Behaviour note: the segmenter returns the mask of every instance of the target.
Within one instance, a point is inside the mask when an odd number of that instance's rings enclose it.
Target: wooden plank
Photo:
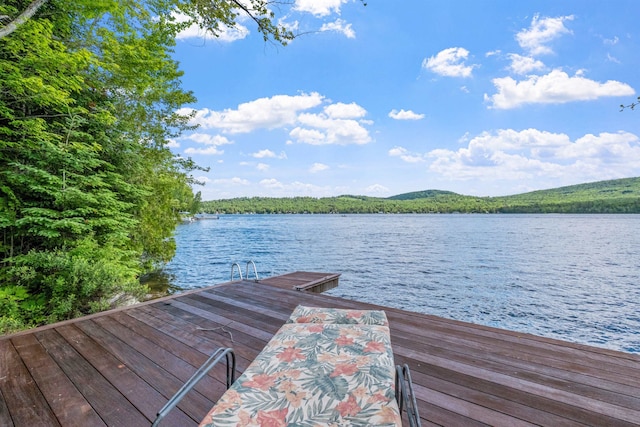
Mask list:
[[[234,321],[239,322],[258,325],[259,329],[275,333],[286,320],[283,316],[278,313],[275,318],[271,316],[263,310],[248,309],[238,304],[230,305],[228,299],[227,302],[217,298],[207,298],[200,296],[193,295],[188,298],[189,304],[195,307],[222,315]]]
[[[170,352],[180,359],[188,363],[192,366],[199,367],[208,359],[213,352],[205,353],[198,350],[196,346],[191,347],[179,340],[144,323],[124,313],[119,313],[111,317],[126,328],[149,340],[155,345],[161,347]],[[210,371],[209,375],[217,379],[224,387],[223,391],[226,391],[226,364],[224,361]],[[236,363],[244,367],[248,365],[253,358],[249,360],[241,360],[237,347],[233,349],[236,357]],[[221,348],[232,347],[234,346],[217,345],[216,349]],[[210,331],[197,331],[199,336]]]
[[[429,355],[429,362],[437,366],[443,367],[455,372],[482,379],[508,385],[514,388],[536,395],[544,396],[570,405],[586,408],[598,413],[607,414],[623,421],[634,422],[640,419],[640,410],[626,409],[620,406],[589,397],[573,394],[572,392],[556,388],[549,384],[542,384],[511,376],[507,374],[469,365],[441,357]],[[400,347],[395,349],[395,352],[404,356],[419,360],[424,353]]]
[[[98,342],[122,363],[157,390],[167,399],[174,395],[185,382],[178,378],[169,370],[164,369],[131,347],[127,343],[100,327],[94,320],[79,323],[78,327],[86,334]],[[195,390],[185,397],[177,406],[194,420],[201,420],[203,415],[213,406],[213,402]]]
[[[217,323],[207,320],[188,312],[172,307],[165,307],[167,310],[148,309],[148,314],[136,311],[135,317],[170,334],[174,338],[203,352],[211,354],[220,347],[233,347],[238,364],[238,369],[243,370],[255,357],[264,346],[257,348],[256,339]],[[246,344],[248,339],[251,344]]]
[[[239,319],[230,312],[225,313],[230,317],[222,317],[220,314],[209,311],[207,307],[202,308],[197,301],[190,300],[188,304],[181,301],[176,301],[171,304],[172,306],[183,310],[206,319],[211,320],[223,326],[237,330],[263,341],[265,344],[275,332],[274,327],[269,327],[269,330],[260,329],[244,323],[247,318]]]
[[[546,366],[554,367],[586,374],[599,376],[603,374],[611,376],[612,380],[623,384],[626,383],[634,387],[640,386],[640,377],[636,376],[632,377],[628,376],[627,358],[623,359],[623,364],[608,364],[609,369],[604,373],[600,368],[601,364],[597,362],[611,359],[611,356],[603,360],[595,359],[589,354],[578,352],[574,349],[564,349],[555,345],[550,348],[543,345],[536,341],[525,339],[514,341],[502,337],[498,339],[488,339],[473,329],[454,327],[438,322],[423,321],[420,325],[401,321],[398,322],[405,325],[403,329],[408,337],[419,334],[424,342],[447,342],[446,346],[470,348],[474,348],[487,356],[504,355],[514,359],[520,359],[527,363],[541,363]],[[637,366],[639,359],[631,366]],[[402,330],[395,333],[401,334]],[[394,319],[393,315],[389,316]]]
[[[0,391],[6,404],[12,423],[19,426],[24,425],[48,425],[55,426],[60,425],[49,406],[21,359],[10,340],[0,340]]]
[[[67,402],[77,402],[79,408],[91,404],[94,415],[109,425],[149,425],[155,407],[163,404],[203,360],[219,347],[233,347],[238,357],[239,370],[245,369],[299,303],[311,306],[386,310],[390,323],[392,345],[397,363],[408,363],[411,368],[424,426],[437,425],[617,425],[640,425],[640,356],[509,331],[323,295],[290,290],[290,284],[316,280],[329,273],[293,273],[256,282],[246,281],[223,284],[85,318],[0,338],[0,425],[25,425],[12,419],[25,403],[46,412],[64,425],[72,425],[72,408],[53,395],[60,388]],[[196,391],[177,409],[180,419],[171,425],[188,425],[207,411],[217,397],[204,395],[210,385]],[[216,368],[210,381],[218,394],[223,373]],[[6,364],[17,367],[17,377],[5,378]],[[33,421],[33,414],[23,417],[22,421]],[[83,423],[96,426],[100,422]]]
[[[420,361],[413,360],[408,363],[415,368],[412,371],[412,377],[415,383],[458,398],[462,400],[498,411],[535,423],[554,426],[583,424],[588,425],[626,425],[619,420],[582,408],[564,403],[543,395],[535,395],[506,384],[459,373],[455,371]]]
[[[212,329],[209,334],[198,334],[198,324],[190,322],[164,308],[174,308],[170,306],[159,308],[153,305],[142,309],[127,311],[128,315],[145,324],[152,328],[157,330],[190,347],[196,348],[203,353],[208,354],[212,354],[219,346],[230,347],[233,345],[229,335],[220,329]],[[187,313],[176,309],[178,312]]]
[[[157,347],[161,347],[193,366],[201,366],[207,359],[209,355],[198,351],[194,351],[194,347],[191,347],[165,333],[146,324],[132,317],[125,312],[120,312],[109,317],[118,322],[129,330],[134,332],[139,335],[144,337]]]
[[[579,344],[570,343],[516,332],[497,329],[448,319],[436,318],[426,315],[413,314],[387,309],[387,314],[392,317],[396,317],[400,319],[409,319],[413,317],[414,321],[408,320],[407,322],[418,326],[426,323],[430,325],[430,329],[439,329],[448,334],[467,333],[476,341],[488,341],[515,347],[524,346],[533,351],[550,359],[557,359],[561,361],[572,360],[573,356],[588,364],[605,362],[611,364],[611,369],[625,372],[630,368],[635,368],[640,360],[640,356],[632,354],[611,351],[607,349],[583,346]]]
[[[581,365],[572,360],[561,364],[554,359],[536,358],[529,357],[528,349],[522,349],[514,354],[509,348],[501,349],[499,344],[484,343],[480,345],[469,346],[466,344],[473,343],[471,339],[461,341],[455,345],[451,344],[451,334],[446,335],[442,334],[434,335],[423,326],[420,335],[416,334],[414,328],[395,332],[396,343],[404,343],[409,346],[417,347],[430,354],[439,355],[445,355],[449,358],[482,366],[500,372],[517,372],[514,376],[547,383],[554,382],[557,388],[570,388],[573,393],[591,395],[598,393],[603,400],[629,407],[637,407],[640,402],[634,394],[640,384],[637,380],[616,373],[602,372],[601,366],[591,366]],[[420,336],[419,342],[415,339]]]
[[[255,312],[257,311],[272,318],[277,319],[283,323],[289,318],[290,314],[286,313],[281,310],[274,310],[272,305],[265,305],[257,310],[257,305],[252,301],[245,299],[240,299],[230,296],[224,292],[203,292],[197,295],[200,298],[204,298],[222,303],[228,306],[232,306],[247,310],[249,312]],[[197,300],[201,301],[203,300],[199,299]]]
[[[426,388],[418,384],[414,384],[414,390],[415,394],[418,399],[427,401],[432,404],[460,415],[477,421],[491,425],[498,425],[514,427],[528,427],[540,425],[536,423],[531,423],[501,412],[490,409],[480,405],[475,404],[441,392],[441,391]]]
[[[418,401],[419,411],[421,418],[421,423],[422,427],[433,426],[453,426],[476,427],[487,427],[490,425],[448,410],[436,405],[422,401]],[[406,421],[406,413],[403,421],[403,425],[408,425],[408,421]],[[425,419],[425,413],[429,417]]]
[[[46,329],[34,333],[37,339],[92,406],[104,422],[108,425],[142,425],[149,422],[143,415],[58,333],[52,329]]]
[[[198,307],[198,302],[189,301],[189,303],[181,302],[177,302],[169,307],[164,307],[164,310],[177,317],[188,321],[210,332],[220,335],[225,335],[230,339],[233,345],[242,344],[258,352],[261,351],[264,346],[273,334],[257,328],[250,324],[239,322],[220,315],[225,313],[220,312],[214,313],[210,312],[207,307],[203,308]]]
[[[167,399],[140,378],[136,374],[120,361],[107,352],[93,340],[73,325],[66,325],[56,329],[70,344],[130,402],[146,417],[149,423],[154,420],[159,409],[166,403]],[[188,418],[181,410],[177,409],[169,415],[167,421],[175,425],[188,425],[193,424],[193,420]]]
[[[425,388],[440,392],[460,401],[462,405],[466,406],[471,404],[504,414],[522,421],[538,425],[550,425],[555,426],[576,425],[576,421],[541,410],[539,406],[534,408],[526,404],[521,403],[514,400],[509,400],[509,395],[497,395],[493,393],[491,388],[484,391],[468,387],[466,383],[463,385],[445,380],[441,378],[425,375],[420,372],[412,371],[412,380],[417,384],[425,385]],[[491,415],[491,419],[495,421],[495,416]],[[511,390],[517,393],[517,390]]]
[[[13,421],[9,413],[9,409],[8,408],[4,397],[0,389],[0,425],[3,426],[10,427],[14,427]]]
[[[167,350],[163,346],[159,346],[109,317],[105,317],[93,320],[107,331],[118,337],[125,342],[132,348],[143,354],[150,360],[156,364],[174,375],[183,383],[187,382],[195,372],[199,368],[201,364],[191,365],[186,361]],[[212,373],[218,373],[217,378],[212,375],[206,376],[193,388],[213,402],[217,401],[220,396],[226,391],[226,368],[222,365],[218,365]],[[201,353],[196,350],[192,349],[193,353]],[[156,410],[160,408],[156,405]],[[201,417],[196,421],[201,421]]]
[[[340,273],[326,273],[304,272],[297,271],[292,273],[287,274],[265,279],[261,279],[259,283],[285,289],[320,293],[338,286]]]
[[[52,410],[61,425],[94,426],[102,426],[106,425],[83,396],[38,341],[34,335],[22,335],[12,340],[18,353],[28,369]]]

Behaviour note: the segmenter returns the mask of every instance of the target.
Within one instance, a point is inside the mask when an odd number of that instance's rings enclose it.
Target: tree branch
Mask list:
[[[9,35],[16,30],[19,26],[23,24],[33,16],[48,0],[34,0],[19,16],[5,26],[0,29],[0,39],[1,39]]]

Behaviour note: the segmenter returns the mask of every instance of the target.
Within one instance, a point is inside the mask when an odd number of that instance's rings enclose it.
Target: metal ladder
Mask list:
[[[249,277],[249,268],[252,264],[255,277],[254,281],[255,279],[256,283],[259,279],[256,265],[254,261],[251,260],[246,263],[246,272],[245,276],[248,281]],[[236,266],[239,274],[239,279],[240,281],[244,280],[243,277],[241,269],[240,264],[236,262],[234,262],[231,267],[231,277],[230,281],[234,281],[233,280],[235,268]]]

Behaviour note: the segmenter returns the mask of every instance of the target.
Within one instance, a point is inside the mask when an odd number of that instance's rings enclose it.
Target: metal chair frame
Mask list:
[[[151,427],[156,427],[166,416],[184,397],[215,365],[221,361],[223,357],[226,359],[226,388],[228,389],[235,382],[236,362],[235,354],[231,348],[219,348],[208,359],[192,376],[180,389],[163,407],[157,414],[157,416]]]
[[[402,366],[396,364],[396,398],[401,416],[403,409],[407,412],[407,417],[410,427],[421,427],[421,422],[413,387],[409,366],[405,364]]]

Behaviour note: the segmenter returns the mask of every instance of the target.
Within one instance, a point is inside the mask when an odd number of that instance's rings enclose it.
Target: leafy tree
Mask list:
[[[176,158],[167,147],[168,141],[187,128],[188,118],[175,113],[180,107],[195,100],[192,94],[181,89],[178,65],[171,57],[176,33],[193,21],[215,33],[224,25],[233,26],[240,10],[251,14],[266,38],[285,43],[292,35],[276,25],[265,1],[179,0],[35,0],[7,0],[0,8],[0,333],[24,327],[73,317],[110,307],[127,295],[139,297],[146,293],[136,277],[171,258],[176,248],[171,235],[180,219],[178,212],[197,208],[200,198],[193,195],[191,172],[199,168],[189,159]],[[178,22],[176,12],[185,13],[192,21]]]

